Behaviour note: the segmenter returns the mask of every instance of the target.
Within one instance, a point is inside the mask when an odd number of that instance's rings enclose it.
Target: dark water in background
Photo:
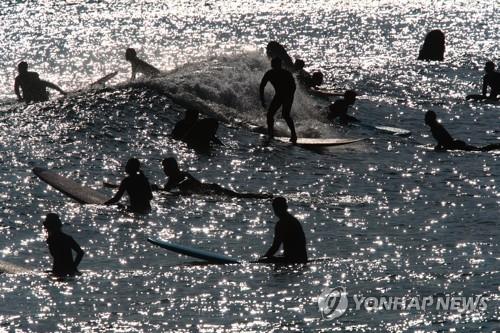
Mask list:
[[[0,330],[13,331],[223,331],[349,331],[489,332],[498,330],[499,316],[499,155],[494,153],[435,153],[422,146],[433,143],[423,122],[424,111],[434,109],[452,135],[478,145],[499,142],[499,104],[464,103],[463,95],[479,91],[482,65],[488,58],[498,63],[500,12],[491,2],[378,1],[353,3],[341,1],[250,2],[246,1],[161,4],[145,0],[132,2],[6,2],[1,4],[0,79],[0,184],[0,259],[35,269],[35,273],[0,276]],[[104,179],[116,183],[123,175],[123,162],[135,155],[143,162],[144,171],[153,183],[164,183],[159,161],[173,155],[198,178],[242,191],[269,191],[284,195],[305,229],[310,257],[331,259],[300,267],[277,268],[270,265],[197,265],[193,261],[150,245],[145,238],[155,236],[248,260],[255,259],[269,247],[275,220],[268,201],[219,198],[155,196],[153,213],[137,217],[110,207],[80,206],[42,183],[30,171],[35,166],[46,166],[96,189]],[[264,125],[264,112],[258,106],[258,82],[268,66],[261,50],[270,38],[282,41],[294,56],[302,56],[312,69],[321,69],[338,88],[354,88],[362,94],[352,113],[367,124],[383,124],[412,130],[411,138],[399,138],[358,128],[333,128],[323,121],[324,102],[298,91],[294,112],[301,135],[327,137],[372,137],[363,143],[328,150],[319,153],[285,145],[262,146],[261,136],[237,125],[242,121]],[[439,294],[485,296],[489,302],[487,311],[466,313],[439,311],[353,311],[333,321],[322,320],[315,301],[325,286],[345,286],[349,295],[431,296]],[[67,283],[53,283],[43,271],[51,266],[40,219],[50,210],[61,213],[65,228],[87,251],[81,265],[85,275]],[[14,105],[12,88],[15,66],[23,58],[43,77],[73,92],[112,70],[121,70],[109,89],[95,92],[85,90],[35,106]],[[227,147],[208,156],[200,155],[166,137],[187,106],[195,105],[226,120],[219,133]],[[132,85],[122,84],[130,73],[122,54],[127,46],[135,46],[148,61],[169,72],[158,80]],[[414,61],[426,31],[438,27],[447,33],[447,59],[441,63],[421,63]]]

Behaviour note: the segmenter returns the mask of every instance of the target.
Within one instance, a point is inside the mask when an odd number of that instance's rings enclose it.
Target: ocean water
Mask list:
[[[244,1],[80,1],[59,1],[3,1],[0,5],[0,185],[0,259],[32,270],[22,274],[0,274],[0,331],[15,332],[96,331],[100,332],[491,332],[500,331],[499,179],[500,157],[498,153],[452,152],[432,152],[433,139],[423,121],[425,111],[433,109],[453,136],[479,146],[500,141],[500,104],[468,103],[463,96],[480,91],[483,64],[489,59],[499,63],[500,11],[493,1]],[[139,158],[151,183],[165,183],[159,161],[172,155],[197,178],[239,191],[270,192],[287,197],[291,211],[303,224],[310,258],[324,258],[309,264],[285,267],[250,263],[270,247],[275,220],[269,201],[196,196],[175,198],[156,193],[151,214],[135,215],[113,207],[82,206],[41,182],[31,171],[34,166],[48,167],[79,182],[112,195],[112,190],[102,188],[102,181],[119,182],[124,176],[124,163],[132,155]],[[352,113],[365,124],[401,127],[413,131],[408,139],[361,128],[332,126],[324,119],[328,102],[297,90],[293,113],[301,137],[369,138],[363,142],[317,152],[283,144],[263,145],[264,138],[245,124],[265,125],[265,111],[259,106],[258,83],[269,66],[263,50],[270,39],[283,43],[291,56],[305,59],[307,70],[323,70],[329,87],[341,90],[349,88],[360,92]],[[41,220],[50,211],[61,214],[65,232],[73,236],[87,253],[80,266],[85,275],[66,281],[55,281],[46,274],[51,264]],[[194,107],[222,120],[219,136],[225,145],[204,156],[167,137],[186,109]],[[471,311],[424,309],[375,310],[355,309],[354,297],[483,297],[488,308]],[[72,93],[63,98],[55,91],[48,102],[26,106],[15,102],[13,86],[18,61],[26,60],[34,71]],[[209,265],[156,247],[145,241],[150,236],[225,254],[248,262],[241,265]],[[332,320],[323,319],[316,301],[324,288],[341,286],[347,290],[349,305],[344,315]],[[445,32],[447,46],[444,62],[417,62],[416,58],[426,32],[437,27]],[[135,46],[140,56],[164,71],[161,78],[128,83],[130,66],[124,59],[124,49]],[[119,73],[104,90],[88,90],[88,84],[116,69]],[[277,127],[286,136],[286,127],[279,118]]]

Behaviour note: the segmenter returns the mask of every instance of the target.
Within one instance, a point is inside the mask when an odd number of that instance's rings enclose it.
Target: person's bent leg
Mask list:
[[[297,137],[295,129],[294,122],[290,114],[293,102],[293,95],[286,101],[284,101],[282,111],[282,115],[286,122],[289,128],[291,133],[291,137],[290,140],[292,143],[296,143],[297,139]]]
[[[277,96],[275,96],[272,101],[269,107],[267,114],[267,120],[268,134],[270,140],[274,137],[274,118],[275,114],[279,108],[282,104],[282,99]]]

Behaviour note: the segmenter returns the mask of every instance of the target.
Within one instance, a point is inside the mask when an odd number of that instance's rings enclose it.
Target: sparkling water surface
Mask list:
[[[484,61],[499,62],[500,10],[491,1],[204,1],[86,1],[7,1],[0,3],[0,141],[0,259],[33,270],[22,274],[0,274],[0,330],[28,332],[80,331],[275,332],[289,331],[416,332],[491,332],[499,330],[499,165],[499,153],[454,152],[438,153],[429,149],[434,142],[422,120],[426,110],[433,109],[453,136],[482,146],[500,141],[500,104],[465,103],[464,95],[480,92]],[[196,196],[179,198],[156,193],[151,214],[137,216],[114,207],[80,205],[40,181],[31,171],[34,166],[48,167],[79,182],[112,195],[112,190],[102,188],[102,181],[119,182],[124,175],[124,162],[135,155],[152,183],[165,183],[160,163],[164,157],[173,156],[197,178],[240,191],[275,193],[287,197],[291,211],[301,222],[307,236],[309,257],[325,259],[308,264],[286,267],[250,263],[270,247],[275,220],[269,201]],[[301,137],[370,138],[360,143],[316,152],[282,144],[263,146],[263,137],[244,124],[265,125],[265,111],[259,106],[258,83],[269,65],[262,51],[269,40],[280,40],[292,56],[304,59],[308,70],[323,70],[330,88],[354,88],[360,95],[352,113],[365,124],[394,126],[412,130],[412,137],[403,138],[357,127],[342,128],[329,125],[324,116],[328,102],[297,90],[293,113]],[[356,311],[351,304],[345,315],[332,321],[322,319],[316,301],[324,287],[345,286],[349,296],[484,296],[488,303],[487,311]],[[85,275],[64,282],[53,281],[45,272],[51,264],[41,220],[50,210],[61,214],[65,231],[78,241],[86,253],[80,267]],[[218,133],[225,146],[202,156],[167,136],[188,107],[197,107],[223,121]],[[16,64],[25,59],[40,76],[71,92],[66,98],[55,92],[49,102],[26,106],[15,102],[13,87]],[[247,262],[241,265],[210,265],[155,247],[145,240],[154,236],[228,255]],[[124,59],[124,49],[135,46],[140,56],[165,72],[157,79],[129,84],[129,65]],[[443,63],[415,61],[426,32],[439,27],[446,33],[447,49]],[[120,71],[105,90],[90,91],[87,85],[114,70]],[[286,136],[286,127],[281,120],[277,127]]]

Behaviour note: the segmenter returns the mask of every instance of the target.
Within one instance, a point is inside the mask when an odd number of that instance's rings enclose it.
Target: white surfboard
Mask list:
[[[336,146],[350,144],[362,141],[368,138],[349,139],[329,138],[298,138],[296,144],[300,146],[319,147]],[[274,137],[275,140],[285,143],[290,143],[290,137]]]

